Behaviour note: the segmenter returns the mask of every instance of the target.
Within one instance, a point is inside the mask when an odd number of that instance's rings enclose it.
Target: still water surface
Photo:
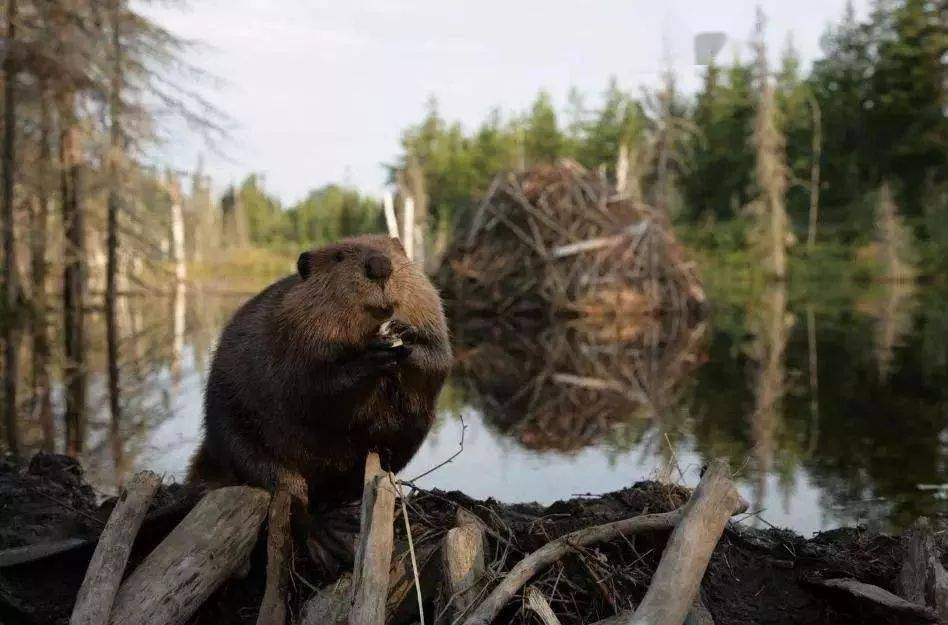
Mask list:
[[[456,453],[463,432],[463,453],[421,481],[424,486],[463,490],[473,497],[548,502],[578,494],[607,492],[650,477],[695,484],[700,466],[713,456],[727,456],[739,473],[739,488],[764,522],[806,533],[859,522],[890,530],[904,526],[919,514],[945,514],[948,493],[948,294],[929,288],[883,285],[849,297],[829,299],[816,287],[804,298],[773,289],[753,298],[753,306],[718,303],[708,321],[692,326],[674,322],[540,329],[453,322],[459,362],[440,399],[438,423],[403,475],[414,477]],[[232,311],[249,296],[215,295],[191,291],[173,297],[129,297],[122,299],[120,314],[123,419],[113,427],[109,419],[102,315],[90,315],[89,392],[81,455],[90,483],[106,494],[132,472],[145,467],[181,480],[201,434],[202,391],[215,339]],[[27,451],[50,445],[62,451],[63,426],[56,420],[52,442],[32,415],[21,418],[20,440]],[[54,390],[54,414],[61,414],[61,390]]]

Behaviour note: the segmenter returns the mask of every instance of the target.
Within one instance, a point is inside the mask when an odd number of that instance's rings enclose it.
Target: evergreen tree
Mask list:
[[[948,83],[945,60],[948,56],[948,31],[946,27],[948,7],[943,3],[920,0],[906,0],[893,7],[881,3],[873,13],[874,37],[878,42],[874,71],[868,83],[869,92],[867,122],[871,130],[871,140],[868,144],[866,154],[870,180],[877,184],[888,179],[899,181],[900,204],[907,216],[921,215],[924,194],[928,185],[945,183],[948,178],[948,118],[946,114]]]
[[[872,69],[867,30],[857,22],[852,4],[848,2],[841,22],[827,31],[822,40],[824,57],[815,61],[809,82],[821,109],[824,132],[822,168],[825,182],[822,186],[821,203],[826,221],[838,225],[851,221],[851,210],[868,190],[866,153],[870,142],[866,114],[868,89],[866,79]],[[865,224],[872,220],[862,219]]]
[[[722,79],[721,70],[712,64],[707,68],[703,87],[697,98],[694,116],[695,132],[686,175],[682,179],[685,215],[694,219],[711,214],[719,219],[732,219],[750,201],[749,192],[754,165],[754,156],[749,143],[754,111],[750,68],[735,60]]]
[[[524,136],[524,146],[526,161],[528,165],[554,162],[561,154],[563,139],[557,125],[557,117],[550,97],[548,93],[541,91],[533,103],[530,114],[525,121]]]

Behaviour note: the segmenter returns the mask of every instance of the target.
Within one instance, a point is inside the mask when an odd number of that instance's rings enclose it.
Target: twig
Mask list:
[[[161,481],[157,475],[147,470],[133,476],[121,494],[97,545],[77,597],[70,620],[70,625],[97,625],[107,622],[136,536],[146,515],[150,503]]]
[[[402,491],[401,486],[395,479],[393,474],[389,471],[388,475],[390,483],[395,489],[400,500],[401,508],[405,526],[406,534],[412,566],[417,598],[419,612],[420,624],[425,625],[423,602],[418,566],[416,558],[411,528],[404,495]]]
[[[464,451],[464,439],[467,426],[464,421],[462,413],[458,415],[462,426],[459,443],[459,449],[454,454],[444,461],[419,475],[408,480],[402,480],[402,482],[411,485],[412,482],[415,482],[439,469],[444,466],[450,463]]]

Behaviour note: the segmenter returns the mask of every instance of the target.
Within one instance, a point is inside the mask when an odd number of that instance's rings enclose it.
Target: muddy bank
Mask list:
[[[898,537],[874,534],[855,528],[835,530],[807,539],[783,530],[749,528],[751,520],[738,516],[718,544],[701,586],[701,599],[717,625],[756,623],[901,623],[924,622],[812,585],[814,580],[849,577],[896,593],[903,552]],[[80,466],[63,456],[40,454],[24,469],[0,464],[0,622],[5,624],[66,623],[98,535],[115,501],[97,504],[95,494],[83,481]],[[674,510],[687,500],[691,491],[672,485],[642,481],[625,489],[596,497],[577,498],[545,506],[472,500],[462,493],[415,490],[408,500],[413,539],[422,567],[422,587],[438,585],[437,579],[425,580],[425,563],[434,559],[446,531],[453,527],[459,506],[475,514],[487,529],[486,558],[490,577],[497,578],[532,551],[570,531],[642,514]],[[618,539],[591,549],[578,549],[534,578],[527,588],[535,588],[545,596],[564,625],[594,622],[636,605],[644,595],[667,539],[667,532]],[[247,576],[226,582],[197,613],[193,623],[254,623],[265,583],[265,540],[258,540]],[[177,484],[162,487],[136,540],[128,572],[190,511],[199,495]],[[298,622],[304,602],[329,581],[310,564],[302,548],[294,549],[289,595],[289,622]],[[496,623],[537,623],[519,596],[507,605]],[[409,623],[418,621],[414,601],[403,601],[391,621]],[[400,517],[396,524],[396,566],[405,559],[405,531]],[[944,521],[936,521],[936,538],[942,563],[948,564]],[[433,622],[438,608],[435,593],[426,593],[426,622]],[[357,514],[355,508],[341,512],[342,516]]]

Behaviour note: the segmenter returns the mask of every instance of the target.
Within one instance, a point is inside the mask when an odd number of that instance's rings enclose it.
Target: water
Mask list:
[[[822,286],[792,294],[779,287],[736,298],[719,297],[708,321],[691,327],[671,319],[659,324],[566,325],[545,329],[453,322],[459,362],[440,399],[438,423],[403,475],[412,478],[456,454],[463,432],[463,452],[420,481],[425,486],[464,490],[473,497],[548,502],[578,494],[607,492],[650,477],[694,485],[701,465],[714,456],[727,456],[739,474],[739,488],[758,515],[750,521],[786,526],[803,533],[858,523],[894,531],[921,514],[945,514],[948,490],[948,294],[932,288],[885,285],[842,295]],[[172,297],[125,297],[119,311],[123,419],[110,424],[107,395],[104,324],[100,313],[89,314],[88,410],[80,431],[81,457],[93,487],[106,494],[136,469],[148,468],[180,480],[200,439],[202,390],[214,341],[231,312],[247,297],[188,291]],[[65,428],[57,417],[46,430],[28,400],[23,402],[18,434],[24,454],[44,447],[65,450]],[[28,395],[29,340],[21,341],[21,395]],[[62,415],[62,394],[58,382],[53,389],[53,415]],[[62,351],[54,334],[54,356]]]

